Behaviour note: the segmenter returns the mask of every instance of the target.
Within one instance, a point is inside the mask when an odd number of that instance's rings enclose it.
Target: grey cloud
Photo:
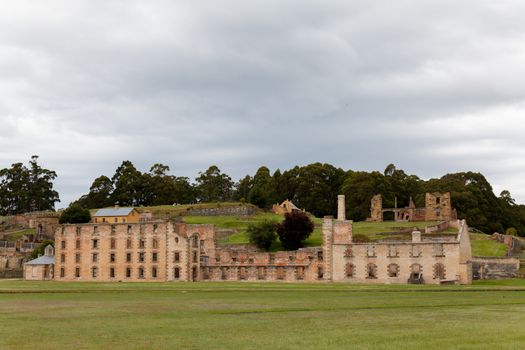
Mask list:
[[[0,12],[0,123],[0,166],[27,159],[34,153],[60,174],[57,184],[65,203],[85,192],[94,178],[102,173],[110,175],[122,160],[130,159],[144,171],[155,162],[168,163],[177,174],[192,177],[214,162],[235,178],[254,172],[259,165],[284,168],[316,161],[329,162],[345,168],[381,170],[391,161],[410,172],[429,178],[453,171],[483,170],[498,190],[508,188],[521,202],[525,200],[522,180],[516,174],[525,172],[523,134],[525,127],[519,120],[523,110],[525,85],[524,6],[519,0],[494,3],[439,1],[382,1],[378,2],[342,1],[231,1],[181,1],[56,1],[3,5]]]

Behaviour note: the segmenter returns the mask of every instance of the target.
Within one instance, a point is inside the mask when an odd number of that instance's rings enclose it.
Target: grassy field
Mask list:
[[[1,280],[0,285],[0,349],[273,349],[521,349],[525,343],[525,280],[493,281],[467,286],[416,286],[328,284],[246,283],[80,283],[13,281]]]
[[[32,228],[33,229],[24,229],[16,230],[5,232],[5,239],[8,241],[16,241],[22,237],[22,236],[28,234],[26,235],[34,234],[36,233],[36,229]]]
[[[505,256],[506,252],[506,246],[502,243],[492,240],[488,239],[488,235],[476,233],[471,233],[470,235],[472,250],[472,254],[475,256],[485,256],[498,257]]]

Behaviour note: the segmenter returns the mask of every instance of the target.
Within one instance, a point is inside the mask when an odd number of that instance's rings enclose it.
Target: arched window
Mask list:
[[[419,264],[416,263],[411,265],[411,272],[414,274],[418,274],[422,273],[422,266]]]
[[[391,277],[398,277],[399,275],[399,265],[395,264],[389,264],[388,267],[388,276]]]
[[[376,279],[377,277],[377,265],[373,264],[374,263],[369,263],[366,268],[367,272],[367,278],[370,279]]]

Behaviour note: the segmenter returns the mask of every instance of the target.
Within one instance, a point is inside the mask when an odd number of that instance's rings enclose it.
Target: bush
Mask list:
[[[87,223],[91,221],[91,216],[89,210],[84,208],[77,204],[72,204],[63,211],[59,219],[59,224],[74,223]]]
[[[506,230],[506,235],[517,236],[518,236],[518,233],[516,229],[517,228],[511,227]]]
[[[248,226],[247,231],[250,243],[254,244],[260,249],[265,251],[269,251],[273,243],[276,241],[277,237],[276,231],[277,225],[274,221],[265,220],[264,221],[254,224]]]
[[[278,224],[277,228],[277,232],[284,249],[289,250],[296,250],[302,246],[303,241],[307,239],[313,231],[314,227],[314,224],[307,214],[297,211],[285,214],[285,218],[282,223]]]

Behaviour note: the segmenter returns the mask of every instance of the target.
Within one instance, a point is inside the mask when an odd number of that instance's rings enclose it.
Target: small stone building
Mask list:
[[[45,251],[44,255],[39,257],[24,264],[24,279],[29,280],[52,280],[54,276],[54,251],[52,245],[45,246]]]
[[[286,213],[290,213],[296,211],[303,211],[297,207],[293,202],[287,199],[280,204],[277,204],[279,203],[273,205],[272,210],[275,214],[278,214],[283,215]]]

